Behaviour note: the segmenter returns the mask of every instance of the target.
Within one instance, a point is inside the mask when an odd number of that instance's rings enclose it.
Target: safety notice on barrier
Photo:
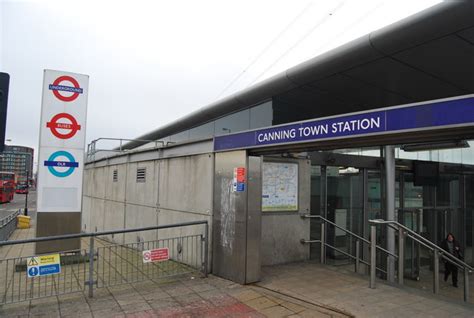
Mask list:
[[[167,248],[159,248],[157,249],[147,250],[143,251],[143,263],[146,263],[164,261],[169,260],[169,249]]]
[[[60,258],[60,254],[52,254],[46,255],[38,256],[27,258],[27,274],[29,278],[40,276],[43,276],[57,274],[61,272]]]

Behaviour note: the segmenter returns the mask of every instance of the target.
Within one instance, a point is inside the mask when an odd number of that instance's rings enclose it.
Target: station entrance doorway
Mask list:
[[[343,228],[369,240],[369,219],[387,219],[384,202],[385,192],[383,160],[383,149],[371,148],[363,151],[339,150],[328,152],[310,152],[311,164],[311,203],[310,214],[322,216],[339,227],[328,224],[326,231],[326,242],[336,248],[326,248],[326,264],[341,265],[353,264],[353,259],[346,254],[355,255],[357,239],[339,228]],[[472,225],[472,198],[473,184],[472,165],[447,162],[436,162],[424,160],[400,159],[396,160],[395,187],[395,219],[402,224],[436,244],[445,239],[448,233],[453,233],[465,251],[467,261],[472,264],[472,232],[467,224]],[[419,280],[421,268],[432,270],[432,255],[413,240],[405,240],[405,277]],[[320,223],[318,219],[310,219],[310,240],[319,240],[321,236]],[[310,259],[320,259],[320,244],[310,244]],[[420,169],[431,169],[434,173],[433,177],[420,176]],[[360,259],[368,259],[368,249],[361,244]],[[379,233],[379,237],[384,240],[384,233]]]

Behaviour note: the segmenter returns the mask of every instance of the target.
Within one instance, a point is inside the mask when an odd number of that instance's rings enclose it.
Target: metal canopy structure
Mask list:
[[[474,1],[446,1],[346,44],[338,48],[303,63],[249,88],[200,109],[180,119],[137,138],[145,140],[156,140],[205,123],[228,114],[251,107],[266,100],[272,100],[274,112],[274,124],[289,122],[430,100],[474,93]],[[123,149],[132,149],[145,143],[133,141],[124,145]]]

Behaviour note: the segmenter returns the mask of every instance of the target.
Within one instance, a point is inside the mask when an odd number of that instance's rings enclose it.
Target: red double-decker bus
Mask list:
[[[0,170],[0,203],[3,203],[12,201],[14,196],[16,184],[15,183],[15,174],[12,172],[1,172]]]

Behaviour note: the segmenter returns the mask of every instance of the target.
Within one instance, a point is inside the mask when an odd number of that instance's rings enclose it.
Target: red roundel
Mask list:
[[[67,81],[71,83],[75,88],[79,89],[80,87],[79,82],[78,84],[77,80],[70,76],[65,75],[57,78],[53,83],[54,86],[58,86],[63,81]],[[70,96],[62,96],[59,90],[53,90],[53,94],[60,100],[67,102],[70,102],[75,100],[79,95],[79,93],[75,92]]]
[[[54,136],[61,139],[68,139],[74,136],[82,127],[78,124],[76,119],[71,115],[67,113],[59,113],[52,118],[50,122],[47,122],[46,127],[50,128]],[[59,123],[58,120],[65,118],[71,123]],[[65,133],[58,131],[58,129],[69,130],[69,132]]]

